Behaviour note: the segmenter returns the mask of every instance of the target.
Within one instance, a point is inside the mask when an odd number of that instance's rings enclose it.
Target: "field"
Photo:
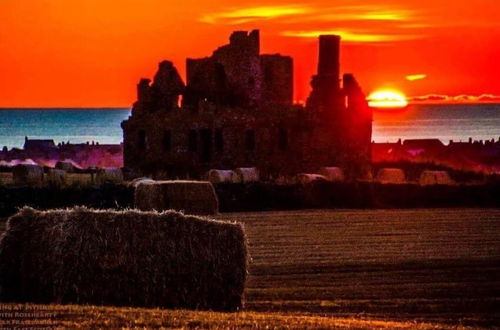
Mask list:
[[[500,326],[500,215],[500,209],[422,209],[418,210],[313,210],[222,214],[219,218],[244,222],[252,259],[246,293],[246,307],[244,312],[233,314],[201,312],[149,310],[143,309],[65,306],[0,305],[0,312],[19,309],[33,316],[32,310],[42,310],[55,325],[80,326],[171,327],[302,327],[405,328],[412,327],[427,328]]]
[[[441,323],[445,322],[484,325],[500,322],[500,210],[468,209],[426,209],[418,210],[306,211],[223,215],[225,219],[238,218],[243,221],[249,238],[250,250],[253,259],[247,291],[247,307],[252,310],[269,311],[324,313],[346,316],[362,315],[376,318],[415,319]]]
[[[87,173],[67,173],[66,175],[67,185],[71,186],[72,185],[87,186],[92,184],[92,179],[91,174]],[[0,172],[0,184],[5,185],[13,185],[13,178],[12,173],[8,172]]]

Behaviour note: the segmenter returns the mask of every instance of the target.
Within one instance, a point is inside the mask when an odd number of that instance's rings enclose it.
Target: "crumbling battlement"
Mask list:
[[[159,65],[158,70],[154,78],[153,83],[148,79],[141,79],[137,87],[137,101],[134,105],[133,111],[136,113],[147,112],[152,112],[160,110],[169,111],[178,108],[179,96],[183,94],[185,90],[185,85],[177,70],[170,61],[162,61]]]
[[[161,63],[152,83],[147,79],[142,79],[137,86],[138,100],[134,105],[131,117],[122,123],[124,134],[124,158],[125,166],[144,174],[162,173],[167,177],[199,177],[210,168],[225,169],[253,166],[258,167],[264,177],[292,174],[300,172],[314,171],[323,166],[342,166],[351,177],[360,177],[369,169],[371,160],[370,150],[372,115],[360,86],[352,75],[346,73],[341,81],[339,61],[340,36],[320,36],[318,71],[311,81],[312,90],[305,106],[293,105],[293,60],[289,56],[260,54],[259,30],[249,31],[236,31],[230,36],[228,44],[216,49],[211,56],[199,59],[187,59],[186,66],[187,83],[183,82],[173,64],[167,61]]]
[[[197,112],[201,102],[209,102],[219,106],[254,108],[264,105],[291,105],[293,100],[293,61],[291,57],[276,54],[272,55],[260,55],[260,46],[259,31],[255,30],[249,33],[242,31],[234,32],[230,37],[230,43],[215,50],[211,56],[199,59],[186,59],[187,84],[185,86],[176,69],[170,61],[164,61],[160,63],[159,68],[152,85],[150,79],[142,79],[137,86],[138,92],[138,101],[134,106],[134,113],[154,112],[158,110],[172,110],[177,107],[180,95],[183,95],[182,106]]]

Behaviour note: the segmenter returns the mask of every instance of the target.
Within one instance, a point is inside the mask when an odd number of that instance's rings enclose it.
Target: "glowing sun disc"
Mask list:
[[[396,91],[386,90],[380,90],[382,91],[377,91],[369,95],[367,99],[370,107],[377,108],[405,108],[408,104],[407,100],[404,94]]]

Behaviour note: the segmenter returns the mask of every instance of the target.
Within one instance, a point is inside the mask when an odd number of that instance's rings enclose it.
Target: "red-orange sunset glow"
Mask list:
[[[500,63],[500,4],[495,0],[464,1],[424,0],[354,1],[350,0],[299,2],[278,0],[238,2],[223,0],[217,2],[204,0],[177,2],[158,0],[0,0],[0,107],[83,107],[130,106],[135,97],[135,85],[142,76],[152,76],[162,59],[171,59],[185,77],[185,58],[208,56],[217,45],[224,44],[231,31],[260,29],[263,53],[281,53],[294,57],[295,81],[295,101],[304,101],[310,90],[310,77],[314,73],[317,59],[317,35],[322,34],[338,34],[342,36],[341,70],[355,74],[367,95],[386,86],[402,91],[410,97],[426,95],[489,95],[493,98],[500,94]]]
[[[380,90],[374,92],[368,96],[368,102],[370,107],[378,109],[400,109],[406,107],[408,104],[406,97],[401,92],[389,90]]]

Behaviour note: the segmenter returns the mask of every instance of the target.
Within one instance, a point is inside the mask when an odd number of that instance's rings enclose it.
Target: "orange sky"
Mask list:
[[[500,94],[500,2],[496,0],[400,0],[370,1],[328,0],[301,2],[276,0],[238,2],[225,0],[0,0],[0,107],[15,107],[130,106],[135,98],[135,86],[140,77],[152,77],[160,60],[171,59],[184,75],[186,57],[208,56],[214,48],[226,42],[231,30],[261,28],[262,52],[289,54],[295,59],[295,98],[300,101],[308,95],[310,75],[315,71],[318,33],[340,33],[344,40],[342,50],[342,72],[354,72],[367,94],[381,87],[396,88],[411,96],[431,94],[462,95]]]

